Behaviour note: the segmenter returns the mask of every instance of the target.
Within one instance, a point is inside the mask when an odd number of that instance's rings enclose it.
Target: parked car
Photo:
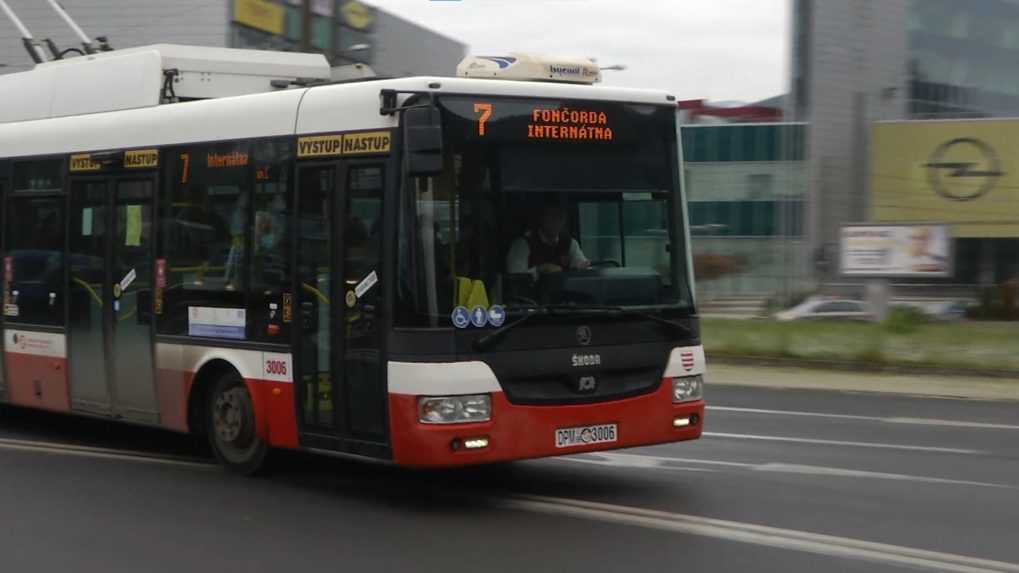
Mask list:
[[[794,307],[777,313],[773,316],[780,321],[809,320],[851,320],[872,322],[877,320],[877,315],[866,302],[847,299],[812,298]]]
[[[930,306],[927,310],[928,314],[935,320],[947,322],[957,321],[966,319],[969,311],[974,304],[962,301],[947,301],[949,302],[937,303]]]

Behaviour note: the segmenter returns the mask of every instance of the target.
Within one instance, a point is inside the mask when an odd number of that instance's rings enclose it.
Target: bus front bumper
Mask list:
[[[673,404],[670,384],[663,382],[655,392],[635,397],[593,404],[558,406],[529,406],[511,404],[502,392],[491,393],[492,415],[490,421],[479,423],[438,425],[420,423],[418,419],[418,395],[390,394],[390,425],[394,464],[413,467],[450,467],[610,450],[697,439],[701,435],[704,417],[704,400]],[[584,428],[610,428],[614,424],[614,440],[557,447],[557,430],[578,429],[575,434],[579,436]]]

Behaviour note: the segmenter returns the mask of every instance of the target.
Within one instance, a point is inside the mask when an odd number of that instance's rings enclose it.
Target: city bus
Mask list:
[[[246,51],[205,48],[166,64],[179,47],[163,45],[42,64],[2,84],[28,94],[0,113],[0,204],[3,305],[0,403],[153,426],[206,438],[219,461],[235,473],[255,473],[274,447],[374,459],[411,467],[452,467],[696,440],[703,430],[705,358],[699,335],[674,97],[663,92],[595,86],[600,73],[592,61],[515,56],[466,59],[454,76],[310,82],[301,72],[223,94],[180,96],[191,77],[179,67],[198,58],[215,58],[225,86]],[[250,54],[271,64],[286,56]]]

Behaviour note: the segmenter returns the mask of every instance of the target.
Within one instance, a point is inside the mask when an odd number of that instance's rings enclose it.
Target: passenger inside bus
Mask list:
[[[556,273],[565,270],[579,270],[588,268],[592,265],[581,249],[579,244],[566,230],[566,219],[560,204],[553,202],[547,202],[542,205],[537,223],[514,240],[507,255],[507,272],[513,274],[530,274],[535,277],[539,274]]]

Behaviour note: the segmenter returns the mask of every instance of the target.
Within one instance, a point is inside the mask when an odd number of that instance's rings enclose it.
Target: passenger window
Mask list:
[[[250,326],[246,313],[248,239],[252,212],[251,208],[252,182],[255,175],[247,143],[184,148],[173,154],[177,162],[175,175],[162,199],[162,257],[166,262],[166,285],[164,293],[164,312],[159,324],[159,332],[166,334],[186,334],[190,332],[190,315],[203,316],[202,320],[213,320],[214,312],[194,309],[211,308],[226,308],[235,310],[232,320],[240,319]],[[222,329],[226,332],[236,333],[236,329]],[[205,333],[217,330],[202,328]]]
[[[16,163],[14,169],[14,178],[13,191],[43,191],[62,192],[63,184],[63,159],[50,159],[36,161]]]
[[[252,251],[250,278],[251,298],[249,302],[249,320],[254,330],[252,338],[271,342],[288,343],[294,308],[290,278],[291,244],[289,222],[293,204],[289,167],[293,152],[289,142],[259,142],[253,146],[255,177],[253,200]]]
[[[8,219],[5,228],[7,250],[5,264],[10,261],[11,279],[6,286],[4,312],[6,321],[28,324],[58,326],[64,323],[64,275],[63,261],[64,239],[64,219],[63,198],[58,196],[40,197],[15,194],[8,203]]]

